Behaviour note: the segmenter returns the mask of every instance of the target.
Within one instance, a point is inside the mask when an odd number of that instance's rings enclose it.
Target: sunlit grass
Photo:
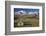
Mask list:
[[[28,17],[22,16],[24,17],[19,17],[18,19],[14,19],[14,27],[35,27],[39,26],[39,16],[38,18],[36,17]],[[17,25],[21,20],[22,23],[20,24],[24,23],[23,26],[19,26]],[[17,18],[16,16],[15,18]]]

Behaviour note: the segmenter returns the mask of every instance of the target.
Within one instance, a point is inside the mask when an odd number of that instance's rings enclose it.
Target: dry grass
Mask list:
[[[17,17],[14,16],[14,27],[35,27],[39,26],[39,17],[37,16],[28,15],[30,16],[25,15],[27,16],[17,16],[19,17],[15,16]],[[24,23],[24,25],[23,26],[19,26],[17,25],[19,21],[20,22],[20,21]]]

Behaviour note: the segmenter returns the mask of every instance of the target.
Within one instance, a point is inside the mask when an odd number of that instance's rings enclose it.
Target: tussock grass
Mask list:
[[[34,16],[36,17],[30,16],[20,16],[22,17],[17,16],[19,17],[14,17],[14,27],[35,27],[39,26],[39,16]],[[24,23],[24,25],[23,26],[19,26],[17,25],[19,21],[20,22],[20,21]]]

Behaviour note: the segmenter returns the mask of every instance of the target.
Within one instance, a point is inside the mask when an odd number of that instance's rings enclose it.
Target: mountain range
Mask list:
[[[25,11],[21,11],[23,10],[16,12],[13,14],[18,15],[16,14],[23,15],[27,15],[25,14],[30,15],[36,15],[34,14],[39,15],[39,12],[28,12],[28,13]]]

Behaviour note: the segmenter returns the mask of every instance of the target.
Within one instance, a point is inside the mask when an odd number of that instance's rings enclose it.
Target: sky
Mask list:
[[[24,11],[28,13],[29,12],[39,12],[39,9],[34,9],[30,8],[32,9],[26,8],[14,8],[14,12]]]

